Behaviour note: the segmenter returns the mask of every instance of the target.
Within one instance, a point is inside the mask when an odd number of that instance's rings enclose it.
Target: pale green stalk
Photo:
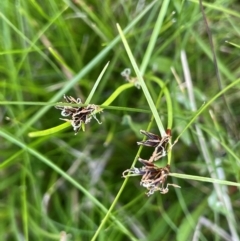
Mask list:
[[[157,40],[159,36],[159,33],[161,29],[164,17],[165,17],[170,0],[164,0],[161,7],[154,29],[151,35],[151,36],[147,49],[143,58],[142,65],[141,63],[140,70],[141,74],[144,75],[146,69],[152,54]]]
[[[240,183],[233,182],[224,180],[211,178],[199,176],[190,175],[177,173],[170,173],[167,175],[172,176],[178,178],[186,179],[191,180],[206,182],[215,183],[225,185],[235,186],[240,187]]]
[[[131,50],[127,42],[123,32],[119,24],[117,24],[117,27],[123,43],[129,58],[139,81],[143,91],[148,103],[156,122],[160,132],[162,136],[165,136],[166,134],[165,130],[159,116],[153,101],[151,96],[144,81],[140,71],[134,58]]]
[[[160,87],[162,90],[166,99],[167,109],[167,114],[168,120],[167,125],[167,129],[172,129],[173,119],[173,113],[172,102],[170,94],[168,88],[166,87],[166,83],[163,82],[160,78],[153,76],[149,76],[149,81],[153,81],[157,83]],[[148,76],[147,77],[148,79]]]
[[[93,96],[97,88],[97,87],[99,84],[108,66],[110,62],[108,62],[104,67],[97,79],[92,89],[85,102],[85,104],[89,104],[90,103]]]
[[[149,79],[149,81],[153,81],[157,83],[159,85],[163,92],[166,99],[167,107],[167,116],[168,120],[167,129],[169,129],[171,132],[173,121],[173,113],[172,102],[170,94],[166,85],[162,80],[154,76],[150,76]],[[168,163],[170,166],[171,162],[172,151],[171,148],[171,138],[169,144],[170,147],[168,151],[168,156],[167,154],[168,159]]]
[[[103,106],[109,106],[116,98],[118,96],[125,90],[134,86],[135,85],[131,83],[127,83],[127,84],[122,85],[117,88],[105,102],[100,105]]]

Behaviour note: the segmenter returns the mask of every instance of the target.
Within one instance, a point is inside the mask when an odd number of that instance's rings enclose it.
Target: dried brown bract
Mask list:
[[[139,160],[144,166],[140,168],[136,168],[134,167],[123,172],[123,177],[125,178],[128,176],[136,176],[141,175],[142,177],[140,184],[148,190],[147,195],[148,196],[152,195],[154,192],[158,191],[162,194],[165,194],[169,191],[168,186],[172,186],[180,188],[180,186],[173,184],[166,183],[167,178],[169,173],[170,173],[170,167],[171,166],[167,165],[164,167],[159,167],[157,166],[153,163],[143,159],[139,158]]]
[[[137,78],[135,77],[131,77],[131,69],[128,68],[124,69],[121,73],[121,74],[125,79],[127,81],[130,83],[134,84],[139,90],[140,88],[141,87],[139,82]]]
[[[170,132],[169,130],[167,134],[167,135],[163,137],[161,137],[152,133],[142,130],[140,130],[140,133],[145,135],[148,139],[145,141],[137,142],[138,145],[141,145],[150,147],[154,147],[155,149],[152,155],[149,160],[149,162],[157,161],[158,160],[162,157],[167,155],[167,146],[169,143],[171,137]]]
[[[68,116],[72,118],[70,119],[60,119],[62,120],[70,122],[73,127],[75,134],[77,134],[80,129],[82,124],[86,124],[90,122],[93,116],[95,120],[96,119],[99,124],[101,124],[96,117],[94,113],[98,108],[98,106],[91,104],[87,105],[89,106],[83,107],[63,106],[55,106],[55,108],[62,110],[61,115],[65,117]],[[64,94],[64,98],[66,102],[66,103],[75,104],[80,104],[82,103],[80,98],[75,99],[71,96],[65,96]]]

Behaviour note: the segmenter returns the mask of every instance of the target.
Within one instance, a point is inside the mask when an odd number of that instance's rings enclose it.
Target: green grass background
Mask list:
[[[67,232],[69,240],[135,240],[148,241],[171,240],[240,240],[240,195],[238,186],[207,183],[207,177],[239,183],[240,175],[239,142],[240,87],[239,83],[240,63],[239,37],[240,3],[235,0],[220,0],[204,2],[204,9],[213,39],[221,80],[221,88],[219,86],[208,36],[198,1],[167,1],[117,1],[53,0],[49,1],[19,0],[9,1],[5,0],[0,2],[0,193],[0,240],[64,240],[65,236],[62,231]],[[136,161],[139,155],[146,160],[151,154],[151,148],[139,149],[136,143],[144,138],[139,131],[149,128],[151,132],[159,134],[161,123],[166,129],[170,123],[172,131],[172,142],[178,139],[171,152],[171,169],[173,173],[199,176],[202,180],[183,178],[169,177],[168,182],[180,185],[181,189],[170,187],[167,194],[156,193],[148,198],[145,194],[146,190],[139,185],[140,177],[122,178],[122,172],[134,165],[141,167]],[[96,115],[102,124],[98,124],[94,119],[85,126],[86,130],[75,135],[71,127],[44,137],[30,138],[27,133],[55,127],[63,123],[59,112],[53,105],[63,100],[63,94],[81,98],[84,103],[92,92],[91,104],[102,105],[120,87],[126,84],[121,72],[127,68],[132,69],[132,77],[143,77],[146,90],[153,102],[148,104],[146,92],[133,86],[128,88],[123,87],[114,100],[106,105],[102,113]],[[135,72],[119,34],[116,23],[120,25],[140,72]],[[184,68],[191,72],[192,88],[185,84]],[[99,83],[95,83],[108,60],[109,65]],[[181,58],[181,51],[185,52],[188,68],[184,67]],[[165,166],[168,160],[166,156],[158,162],[158,166]],[[159,78],[166,87],[161,88],[152,78]],[[224,93],[225,100],[217,95],[223,88],[228,88]],[[197,106],[194,110],[189,94],[194,97]],[[152,115],[153,109],[157,111],[153,119]],[[201,114],[196,111],[202,108]],[[170,104],[166,89],[170,96]]]

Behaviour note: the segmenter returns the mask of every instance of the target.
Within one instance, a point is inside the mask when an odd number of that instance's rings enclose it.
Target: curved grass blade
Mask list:
[[[70,122],[66,122],[60,125],[56,126],[55,127],[40,131],[32,132],[28,133],[28,136],[31,137],[37,137],[49,135],[56,133],[71,126],[71,123]]]
[[[103,106],[107,106],[111,104],[116,98],[119,94],[125,90],[134,86],[134,84],[130,83],[126,83],[128,84],[124,84],[118,87],[105,102],[100,105]]]

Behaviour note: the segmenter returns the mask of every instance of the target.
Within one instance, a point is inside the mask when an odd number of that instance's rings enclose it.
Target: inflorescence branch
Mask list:
[[[145,141],[137,142],[137,144],[149,147],[154,147],[154,151],[148,161],[141,158],[137,160],[143,164],[143,166],[139,168],[134,167],[130,169],[125,170],[122,175],[125,178],[129,176],[137,176],[141,175],[142,177],[141,182],[140,180],[140,185],[144,187],[148,190],[147,195],[148,196],[152,195],[154,192],[158,191],[162,194],[165,194],[169,191],[168,186],[172,186],[180,188],[180,186],[173,184],[168,184],[170,183],[165,184],[169,173],[170,173],[170,166],[169,164],[164,167],[159,167],[154,164],[154,162],[167,155],[167,150],[169,142],[170,142],[171,136],[170,130],[167,131],[168,134],[162,138],[159,136],[149,132],[141,130],[140,132],[149,138]]]
[[[61,115],[64,117],[69,117],[72,119],[66,119],[60,118],[60,119],[65,121],[70,122],[74,130],[75,134],[76,135],[79,131],[82,125],[85,124],[89,123],[91,121],[92,117],[100,124],[102,123],[97,119],[95,113],[99,108],[99,107],[93,104],[90,104],[85,107],[62,106],[56,105],[55,108],[61,110]],[[75,104],[82,104],[81,99],[79,98],[75,99],[71,96],[65,96],[64,94],[64,98],[66,102],[66,103]]]

